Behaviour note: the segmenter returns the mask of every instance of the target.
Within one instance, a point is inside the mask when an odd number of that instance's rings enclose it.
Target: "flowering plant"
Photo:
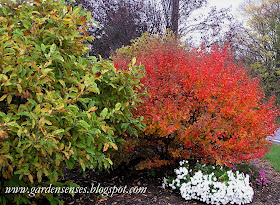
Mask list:
[[[264,171],[256,167],[255,166],[255,165],[251,163],[247,163],[245,162],[233,166],[234,171],[235,170],[239,170],[243,172],[244,174],[248,174],[249,176],[251,185],[255,188],[262,188],[267,185],[267,180],[266,175]]]
[[[225,204],[229,203],[234,204],[244,204],[252,202],[253,195],[254,193],[252,188],[249,183],[249,175],[243,173],[238,171],[234,172],[228,168],[224,168],[221,166],[213,166],[202,164],[196,164],[195,168],[191,170],[188,161],[185,160],[180,162],[180,167],[174,170],[176,177],[164,178],[162,186],[164,188],[171,187],[172,189],[176,189],[180,191],[181,195],[184,199],[189,200],[196,199],[207,203],[208,204]]]

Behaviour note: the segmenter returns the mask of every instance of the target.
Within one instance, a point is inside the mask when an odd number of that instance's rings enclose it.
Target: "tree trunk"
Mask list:
[[[174,33],[177,39],[178,34],[178,30],[179,18],[179,1],[181,0],[172,0],[172,9],[171,24],[171,29]]]

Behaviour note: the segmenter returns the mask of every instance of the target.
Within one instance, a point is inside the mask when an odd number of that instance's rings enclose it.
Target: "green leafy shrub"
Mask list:
[[[3,194],[7,186],[47,186],[48,184],[59,185],[58,181],[63,177],[64,168],[74,168],[77,164],[84,172],[86,168],[101,169],[108,169],[112,164],[110,157],[111,150],[117,150],[123,141],[117,137],[124,134],[137,135],[136,129],[140,129],[144,126],[139,119],[133,119],[130,110],[134,108],[140,94],[134,91],[140,86],[139,79],[142,75],[138,68],[133,67],[125,71],[116,71],[111,61],[102,60],[98,61],[94,58],[88,57],[88,46],[84,43],[92,39],[86,32],[88,23],[91,16],[79,7],[68,6],[62,1],[50,0],[46,1],[36,0],[31,3],[27,1],[17,1],[1,0],[0,13],[0,150],[1,193],[0,198],[1,204],[5,204],[9,201],[14,201],[18,204],[29,203],[28,194]]]

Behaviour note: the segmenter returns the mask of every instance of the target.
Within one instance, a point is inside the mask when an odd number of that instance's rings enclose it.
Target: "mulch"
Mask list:
[[[265,171],[266,177],[268,182],[267,186],[266,186],[261,189],[254,189],[255,194],[254,195],[253,203],[250,203],[256,205],[262,204],[267,205],[280,205],[280,173],[276,172],[275,171],[272,166],[267,160],[263,159],[257,159],[252,162],[257,168],[259,168]]]
[[[83,205],[95,204],[110,205],[130,205],[134,204],[145,205],[153,205],[158,204],[167,205],[180,204],[201,205],[205,204],[198,201],[185,201],[177,191],[163,189],[161,186],[164,173],[153,174],[145,171],[135,171],[132,167],[122,166],[117,169],[109,173],[105,172],[97,173],[91,170],[87,170],[85,178],[81,173],[76,170],[66,171],[65,177],[70,180],[70,179],[82,187],[88,187],[88,189],[99,186],[100,187],[124,187],[125,185],[128,187],[147,187],[146,193],[119,194],[117,193],[111,196],[103,196],[97,193],[85,194],[75,194],[74,198],[70,194],[62,195],[65,204],[74,205],[84,204]],[[264,159],[257,159],[252,162],[257,167],[265,171],[268,183],[265,187],[254,187],[255,192],[253,201],[251,204],[255,205],[259,204],[270,205],[280,205],[280,174],[274,171],[270,163]]]

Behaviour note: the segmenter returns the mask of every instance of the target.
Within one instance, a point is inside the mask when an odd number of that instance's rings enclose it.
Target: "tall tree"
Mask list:
[[[182,33],[179,29],[179,25],[187,24],[192,13],[207,4],[207,0],[161,0],[159,8],[162,8],[161,13],[161,21],[165,26],[165,28],[169,28],[170,29],[177,35]]]
[[[151,21],[155,22],[155,19],[148,16],[146,10],[155,14],[155,9],[151,7],[151,5],[142,1],[122,0],[114,1],[116,0],[100,0],[92,1],[80,0],[76,0],[76,4],[81,4],[83,8],[92,13],[93,19],[99,24],[92,27],[91,31],[91,35],[95,36],[95,40],[91,44],[91,55],[100,55],[105,58],[107,58],[110,56],[111,52],[124,45],[125,46],[130,44],[130,40],[138,37],[146,31],[150,31],[157,32],[160,25],[155,23],[150,23]]]
[[[172,8],[171,23],[171,29],[175,34],[176,36],[178,32],[179,20],[179,6],[180,0],[172,0]]]
[[[110,56],[111,52],[124,45],[125,46],[130,44],[130,40],[139,37],[143,32],[147,31],[151,33],[165,33],[167,29],[171,29],[175,34],[177,36],[183,36],[186,43],[190,44],[195,33],[201,33],[209,39],[218,34],[222,30],[224,21],[229,19],[228,10],[225,9],[219,10],[212,8],[208,15],[202,14],[193,14],[199,9],[205,6],[208,0],[142,0],[94,0],[76,0],[76,4],[81,4],[83,8],[91,12],[94,20],[100,25],[93,27],[92,34],[95,38],[95,41],[91,45],[91,55],[100,55],[106,58]]]
[[[229,12],[229,9],[219,9],[212,7],[209,13],[203,13],[206,11],[202,9],[206,7],[208,0],[161,0],[157,7],[158,7],[161,13],[160,20],[166,29],[167,28],[171,29],[176,35],[184,36],[190,42],[193,35],[194,37],[194,33],[198,33],[203,34],[202,37],[209,39],[209,35],[211,35],[211,38],[217,35],[221,31],[224,26],[222,25],[227,21],[231,21],[232,17]],[[201,8],[201,12],[196,12],[200,10]]]
[[[252,70],[257,74],[261,76],[264,87],[267,95],[276,95],[278,103],[280,100],[280,34],[280,0],[249,0],[243,5],[244,12],[248,19],[248,23],[247,31],[248,35],[247,39],[248,45],[248,52]]]

